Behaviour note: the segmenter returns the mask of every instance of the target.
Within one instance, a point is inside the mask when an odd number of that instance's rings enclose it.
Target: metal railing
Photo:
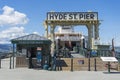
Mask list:
[[[112,52],[109,50],[90,50],[90,56],[93,57],[108,57],[112,56]],[[88,53],[88,50],[84,49],[80,49],[79,52],[80,54],[86,57],[87,57]]]

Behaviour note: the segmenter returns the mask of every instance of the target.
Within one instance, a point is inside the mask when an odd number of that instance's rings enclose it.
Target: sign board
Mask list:
[[[71,21],[69,20],[75,21],[73,20],[78,21],[76,20],[80,21],[78,20],[84,20],[82,21],[87,20],[98,20],[98,12],[48,12],[47,15],[47,20],[67,20]]]
[[[80,64],[84,64],[84,60],[78,60],[79,65]]]
[[[22,49],[22,54],[25,55],[27,54],[27,50],[26,49]]]
[[[117,62],[118,60],[114,57],[101,57],[102,61],[109,62]]]
[[[38,48],[36,49],[41,51],[42,49],[42,47],[36,47]]]
[[[42,58],[41,52],[37,52],[37,56],[36,54],[37,58],[37,61],[38,63],[41,62]]]

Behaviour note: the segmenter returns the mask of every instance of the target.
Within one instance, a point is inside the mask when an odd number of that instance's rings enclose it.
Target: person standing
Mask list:
[[[32,57],[30,51],[28,51],[28,55],[29,61],[29,68],[33,68],[32,61]]]

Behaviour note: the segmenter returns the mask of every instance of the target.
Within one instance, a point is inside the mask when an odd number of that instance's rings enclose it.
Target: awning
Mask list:
[[[51,40],[48,39],[42,36],[40,36],[36,34],[29,34],[31,35],[27,35],[16,38],[11,40],[12,43],[23,44],[51,44]]]

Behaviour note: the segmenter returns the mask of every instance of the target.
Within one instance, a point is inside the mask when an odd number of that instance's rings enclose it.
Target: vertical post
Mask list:
[[[54,29],[54,25],[51,25],[50,30],[51,28],[51,34],[50,32],[51,36],[51,42],[52,40],[51,49],[51,55],[53,56],[54,55],[55,47],[55,40]]]
[[[71,71],[73,71],[73,58],[71,58]]]
[[[87,47],[88,49],[92,49],[92,40],[94,36],[93,33],[93,25],[91,24],[87,24],[88,32],[88,42]]]
[[[110,62],[108,62],[108,73],[110,73]]]
[[[48,24],[47,26],[46,22],[44,22],[45,32],[45,37],[48,38]]]
[[[58,57],[59,55],[58,56],[59,49],[59,37],[56,37],[56,50]]]
[[[93,35],[95,35],[95,39],[98,39],[99,37],[99,27],[100,23],[98,23],[93,26],[95,26],[94,30],[95,34]]]
[[[10,64],[9,68],[11,69],[11,62],[12,58],[11,60],[11,54],[10,56]]]
[[[88,58],[88,71],[90,71],[90,58]]]
[[[90,51],[88,51],[88,71],[90,71]]]
[[[96,66],[96,58],[94,58],[94,63],[95,71],[97,71]]]
[[[59,62],[60,62],[58,57],[57,60],[57,69],[59,72]]]
[[[51,37],[50,35],[52,43],[51,46],[51,50],[52,62],[55,62],[53,61],[55,50],[55,41],[54,28],[55,28],[54,25],[51,25],[50,28],[50,33]],[[54,64],[52,63],[51,67],[52,66],[53,69]]]
[[[1,67],[1,56],[0,58],[0,69]]]
[[[14,56],[15,51],[14,47],[15,48],[14,44],[13,43],[13,70],[14,68],[14,57],[15,55]]]
[[[58,69],[59,72],[61,66],[60,64],[60,60],[59,49],[60,40],[59,37],[56,37],[56,52],[57,56],[58,66],[57,65]]]

